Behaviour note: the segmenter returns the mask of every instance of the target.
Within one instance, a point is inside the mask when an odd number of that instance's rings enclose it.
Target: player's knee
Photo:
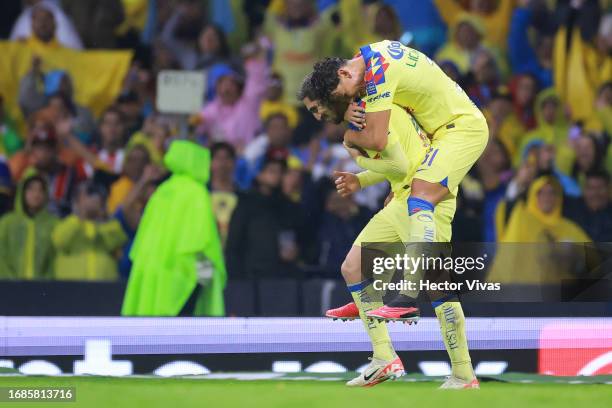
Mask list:
[[[435,206],[439,202],[448,194],[448,188],[439,183],[431,183],[426,181],[415,179],[411,185],[411,190],[410,197],[421,199],[431,203]]]
[[[422,211],[429,211],[434,212],[434,204],[428,200],[412,196],[410,196],[407,201],[408,207],[408,211],[409,215],[413,215]],[[433,223],[433,216],[429,215],[429,221]]]

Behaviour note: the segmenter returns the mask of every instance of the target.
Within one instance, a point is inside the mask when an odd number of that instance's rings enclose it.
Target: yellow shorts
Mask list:
[[[388,243],[401,242],[405,243],[409,242],[409,219],[407,201],[405,198],[394,198],[388,205],[375,214],[354,241],[353,245],[362,247],[362,243]],[[436,225],[436,242],[450,242],[452,234],[451,224],[456,210],[456,197],[449,194],[445,199],[439,202],[434,211],[434,218]]]
[[[456,196],[457,188],[467,173],[481,155],[487,144],[489,136],[488,127],[484,117],[464,115],[434,133],[430,149],[413,177],[432,183],[439,183],[448,188],[452,194]]]

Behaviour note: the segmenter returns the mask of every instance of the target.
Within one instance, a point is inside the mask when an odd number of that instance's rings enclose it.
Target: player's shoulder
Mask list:
[[[391,40],[384,40],[373,43],[360,47],[360,52],[366,59],[374,57],[381,57],[385,58],[390,62],[402,60],[406,55],[411,55],[413,59],[415,57],[413,56],[422,54],[420,51],[406,46],[399,41]]]
[[[383,40],[378,42],[373,43],[360,47],[360,53],[366,60],[374,57],[379,58],[381,57],[386,58],[390,57],[394,59],[399,59],[402,57],[399,54],[404,52],[399,48],[403,47],[401,43],[397,41]]]

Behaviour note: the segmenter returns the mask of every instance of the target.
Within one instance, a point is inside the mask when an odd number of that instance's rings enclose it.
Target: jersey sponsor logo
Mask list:
[[[390,56],[394,59],[398,60],[402,58],[404,54],[404,51],[400,42],[396,41],[392,41],[387,48],[387,50]]]
[[[387,98],[391,96],[390,91],[386,91],[388,92],[383,93],[367,99],[367,103],[371,103],[375,102],[380,99]]]

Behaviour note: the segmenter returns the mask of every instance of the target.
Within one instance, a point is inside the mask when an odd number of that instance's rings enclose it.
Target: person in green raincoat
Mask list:
[[[172,174],[170,178],[161,184],[149,200],[140,223],[130,255],[133,263],[122,308],[122,315],[151,316],[177,316],[195,291],[197,297],[193,315],[223,316],[225,312],[223,294],[226,281],[226,273],[221,243],[213,214],[209,193],[206,187],[209,178],[210,160],[210,151],[190,141],[178,140],[173,142],[164,158],[164,164]]]
[[[16,200],[22,201],[15,204],[15,210],[0,218],[0,279],[25,279],[30,280],[52,278],[53,264],[55,253],[51,240],[51,234],[59,220],[46,209],[48,198],[48,187],[45,179],[39,176],[32,176],[23,181],[22,187],[23,194],[17,196]]]

